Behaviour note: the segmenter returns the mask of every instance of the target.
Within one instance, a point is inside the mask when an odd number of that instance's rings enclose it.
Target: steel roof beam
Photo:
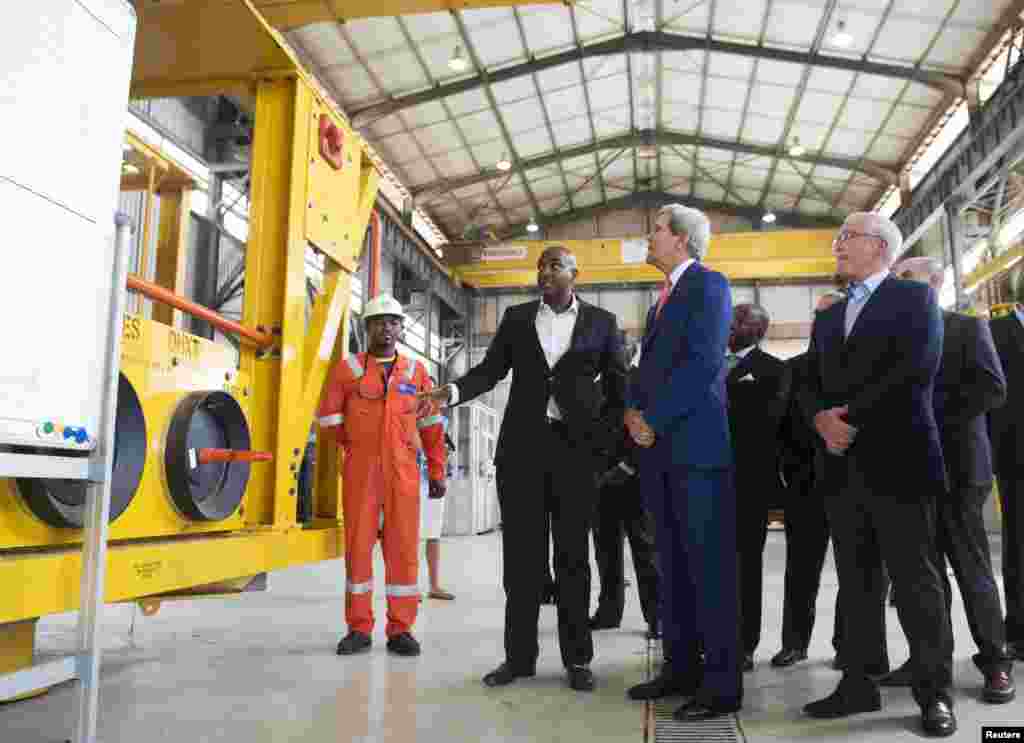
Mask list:
[[[479,173],[456,178],[444,179],[412,187],[410,191],[416,204],[423,203],[449,192],[509,175],[555,164],[561,161],[607,149],[623,149],[645,145],[668,146],[692,146],[707,147],[773,158],[784,158],[862,172],[887,184],[899,185],[898,165],[858,159],[808,153],[800,157],[792,158],[783,148],[767,145],[758,145],[668,131],[648,130],[603,139],[596,142],[563,149],[531,158],[520,159],[509,172],[490,168]]]
[[[914,68],[809,52],[796,51],[761,45],[745,44],[703,37],[656,31],[634,31],[612,39],[583,45],[578,48],[493,71],[488,71],[450,83],[436,85],[430,89],[396,97],[352,112],[351,120],[354,127],[363,128],[384,117],[401,110],[478,88],[486,84],[494,84],[583,59],[636,52],[679,51],[706,51],[856,72],[915,82],[934,88],[953,96],[965,96],[965,86],[961,80],[953,76]]]
[[[760,223],[763,211],[755,206],[744,206],[731,203],[716,202],[681,194],[659,191],[638,191],[631,194],[611,199],[599,204],[538,218],[537,222],[542,228],[582,220],[611,210],[634,208],[657,208],[670,203],[679,203],[708,212],[714,212],[748,218],[756,225]],[[787,211],[774,211],[778,224],[792,227],[819,228],[837,227],[842,224],[839,220]],[[526,222],[511,226],[504,234],[505,239],[525,234]]]

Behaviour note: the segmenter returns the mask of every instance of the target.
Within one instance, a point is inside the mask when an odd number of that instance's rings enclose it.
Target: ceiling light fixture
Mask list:
[[[767,224],[773,224],[776,220],[776,215],[770,211],[766,211],[762,217],[762,221]]]
[[[806,154],[806,149],[800,142],[799,137],[793,137],[792,143],[789,149],[790,156],[796,158],[801,157]]]
[[[539,231],[539,226],[532,217],[526,227],[527,232],[534,233]]]
[[[456,45],[452,58],[449,60],[448,65],[453,71],[462,72],[466,70],[468,66],[468,62],[462,55],[462,51],[460,46]]]
[[[853,35],[847,30],[845,20],[841,19],[837,21],[837,29],[831,40],[833,45],[837,47],[844,48],[848,47],[853,43],[854,39]]]
[[[512,164],[507,155],[503,153],[502,157],[496,162],[496,168],[501,171],[508,171],[512,168]]]

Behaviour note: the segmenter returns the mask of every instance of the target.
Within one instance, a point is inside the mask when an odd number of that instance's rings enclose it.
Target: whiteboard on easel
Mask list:
[[[6,238],[0,253],[0,314],[4,319],[6,349],[0,356],[0,443],[86,450],[94,448],[104,384],[102,356],[108,346],[109,305],[113,270],[114,213],[119,179],[126,104],[134,40],[133,10],[124,0],[38,0],[32,3],[14,3],[5,9],[0,34],[0,115],[5,134],[0,139],[0,219]]]

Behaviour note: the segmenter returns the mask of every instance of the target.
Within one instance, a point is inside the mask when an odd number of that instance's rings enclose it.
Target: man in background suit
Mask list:
[[[710,242],[710,223],[702,212],[673,203],[660,209],[648,245],[647,259],[667,276],[658,304],[649,313],[636,386],[630,386],[630,404],[624,420],[635,442],[642,447],[640,466],[643,494],[657,526],[656,543],[662,575],[662,632],[665,659],[659,677],[629,689],[631,699],[651,699],[680,694],[690,699],[674,713],[677,719],[688,721],[707,719],[737,711],[742,705],[742,675],[740,667],[735,498],[724,383],[726,347],[730,328],[731,298],[727,279],[700,264]],[[699,646],[705,651],[704,667],[699,665]]]
[[[534,676],[538,652],[538,623],[547,559],[546,519],[550,518],[556,576],[559,644],[570,687],[578,691],[592,691],[595,682],[589,665],[594,653],[588,616],[590,599],[589,530],[595,506],[597,453],[607,447],[608,420],[622,417],[626,372],[615,315],[579,299],[573,290],[577,273],[575,256],[561,246],[549,246],[538,259],[538,284],[544,298],[507,308],[483,361],[461,378],[429,395],[431,399],[454,405],[489,391],[512,370],[512,388],[501,426],[495,458],[501,516],[506,602],[505,625],[505,661],[482,679],[487,686],[503,686],[520,677]]]
[[[953,639],[938,562],[936,543],[936,502],[946,491],[945,467],[933,407],[933,389],[942,349],[943,325],[935,293],[927,286],[890,277],[889,269],[903,242],[895,224],[877,213],[850,214],[833,243],[839,272],[850,280],[848,298],[823,313],[815,323],[809,350],[809,377],[801,389],[805,408],[827,448],[824,488],[843,601],[843,678],[833,694],[804,707],[809,717],[832,718],[881,709],[879,689],[866,670],[884,647],[884,602],[886,585],[882,568],[883,557],[897,591],[897,607],[914,659],[913,691],[922,711],[922,726],[927,735],[950,736],[957,728],[950,695]]]
[[[748,302],[734,307],[726,361],[729,370],[726,382],[730,431],[734,459],[737,512],[741,630],[744,655],[743,671],[752,671],[754,666],[753,656],[760,639],[763,603],[763,560],[769,508],[780,506],[782,498],[779,471],[779,435],[789,381],[785,362],[759,348],[768,330],[770,318],[762,307]]]
[[[982,510],[992,488],[993,473],[990,447],[985,418],[986,412],[1004,403],[1006,387],[1001,366],[986,322],[966,315],[943,311],[944,335],[942,358],[935,385],[934,410],[939,428],[950,491],[938,504],[938,550],[953,568],[960,590],[972,636],[979,651],[973,660],[985,677],[982,700],[992,703],[1006,703],[1015,697],[1011,657],[1006,647],[1002,608],[991,564],[991,555]],[[943,264],[935,258],[921,257],[902,260],[892,271],[895,276],[929,285],[938,293],[944,281]],[[910,660],[879,682],[886,686],[909,686],[912,680],[912,664]],[[944,562],[940,564],[948,613],[952,600],[952,592]]]
[[[823,463],[824,452],[820,439],[805,416],[799,404],[798,393],[807,373],[807,352],[788,359],[789,383],[787,409],[781,428],[781,468],[786,487],[785,513],[786,557],[782,630],[782,649],[770,660],[773,667],[787,667],[806,659],[816,615],[816,605],[821,575],[830,537],[830,531],[825,511],[823,493],[818,483]],[[837,594],[832,641],[838,663],[841,644],[841,614],[839,598]],[[846,297],[839,291],[830,291],[820,297],[815,308],[816,316]]]
[[[1010,314],[990,320],[992,336],[1005,375],[1007,395],[1004,405],[989,411],[989,424],[1002,518],[1002,570],[1006,609],[1005,626],[1007,642],[1016,659],[1024,661],[1024,308],[1018,303]]]
[[[599,479],[599,500],[594,529],[595,559],[598,565],[601,587],[597,609],[589,622],[593,630],[618,628],[621,623],[625,606],[624,536],[629,540],[642,614],[648,626],[648,638],[659,637],[658,610],[659,580],[655,557],[654,524],[643,503],[637,447],[618,420],[619,437],[605,460],[605,468]],[[638,368],[632,365],[629,376],[630,384],[635,383]]]

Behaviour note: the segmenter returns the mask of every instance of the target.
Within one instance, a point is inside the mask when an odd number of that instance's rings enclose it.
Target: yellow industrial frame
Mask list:
[[[269,347],[241,343],[236,368],[226,368],[224,348],[181,331],[180,310],[154,306],[152,321],[134,314],[126,317],[122,370],[139,390],[150,427],[146,469],[134,501],[111,529],[106,586],[107,602],[138,600],[149,611],[165,596],[210,585],[224,591],[225,582],[289,566],[341,557],[344,544],[338,454],[334,446],[319,446],[312,522],[296,523],[298,472],[328,367],[346,345],[351,274],[357,268],[380,177],[363,142],[305,72],[284,41],[246,0],[212,3],[154,3],[137,2],[139,20],[133,96],[240,94],[256,112],[251,166],[250,230],[246,253],[243,325],[273,339]],[[215,525],[191,524],[167,502],[168,483],[161,469],[167,418],[177,399],[192,389],[215,389],[234,394],[250,426],[252,450],[272,452],[273,462],[253,465],[241,509]],[[0,674],[31,664],[36,619],[79,607],[80,531],[54,528],[32,519],[10,481],[0,481],[0,638]],[[129,135],[122,188],[148,192],[142,232],[158,229],[155,284],[181,294],[191,177],[162,154]],[[305,255],[310,246],[326,257],[324,283],[307,322]],[[159,223],[154,225],[150,203],[155,192],[162,196]],[[333,129],[333,145],[323,152],[323,127]]]

